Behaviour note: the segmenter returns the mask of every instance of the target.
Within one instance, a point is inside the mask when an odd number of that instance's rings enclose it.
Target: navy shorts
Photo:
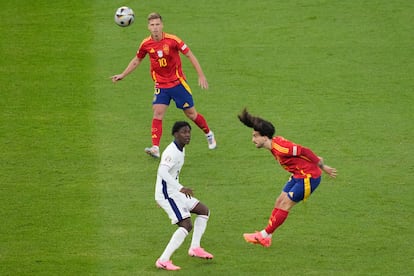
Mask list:
[[[319,186],[322,177],[314,178],[310,177],[304,178],[298,178],[290,177],[290,178],[286,184],[283,189],[283,191],[287,193],[289,198],[294,202],[298,202],[302,200],[306,201],[306,200],[315,189]]]
[[[169,105],[172,99],[175,103],[177,108],[184,110],[193,107],[194,103],[190,87],[188,86],[186,82],[183,82],[172,88],[155,88],[154,96],[153,100],[153,104],[162,104]]]

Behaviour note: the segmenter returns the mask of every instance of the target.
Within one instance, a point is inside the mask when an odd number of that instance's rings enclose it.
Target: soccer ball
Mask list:
[[[116,24],[122,27],[126,27],[130,25],[134,22],[135,16],[133,11],[131,8],[124,6],[122,6],[116,10],[114,18]]]

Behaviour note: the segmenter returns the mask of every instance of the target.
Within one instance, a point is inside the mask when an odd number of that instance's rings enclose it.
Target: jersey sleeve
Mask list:
[[[145,46],[145,43],[150,39],[148,38],[147,38],[143,40],[140,45],[136,53],[137,58],[141,59],[145,58],[145,57],[147,53]]]
[[[279,136],[279,137],[274,137],[272,147],[275,152],[276,150],[277,155],[282,156],[287,156],[285,157],[292,156],[296,156],[300,155],[301,147],[301,146],[294,143],[284,138]]]
[[[313,152],[313,151],[308,148],[304,147],[299,144],[294,143],[282,137],[278,137],[273,140],[273,149],[276,150],[278,155],[281,156],[287,156],[285,157],[294,156],[300,156],[304,157],[314,163],[318,163],[320,159],[320,158],[316,156]]]
[[[179,191],[183,187],[176,178],[172,175],[171,176],[170,170],[175,166],[177,161],[175,160],[174,155],[171,151],[171,147],[167,147],[167,149],[162,153],[160,164],[158,168],[157,174],[166,182],[169,187],[175,189]]]
[[[181,38],[177,37],[176,35],[170,34],[165,34],[165,37],[170,39],[174,40],[177,45],[178,50],[183,54],[185,55],[186,54],[190,51],[190,49]]]
[[[182,40],[179,44],[179,48],[181,52],[181,53],[186,54],[191,50],[189,48]]]
[[[173,178],[169,172],[169,166],[166,164],[161,163],[158,169],[158,175],[165,181],[166,181],[169,186],[179,191],[183,188],[183,184],[182,186],[177,180]]]
[[[318,164],[320,160],[320,159],[313,151],[308,148],[304,147],[301,147],[300,154],[302,156],[308,159],[313,163]]]

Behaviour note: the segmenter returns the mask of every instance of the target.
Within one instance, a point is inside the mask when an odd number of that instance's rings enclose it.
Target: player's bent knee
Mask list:
[[[185,228],[188,231],[186,232],[191,232],[191,231],[193,227],[192,222],[191,224],[191,219],[189,218],[187,218],[177,223],[178,226],[181,227]]]

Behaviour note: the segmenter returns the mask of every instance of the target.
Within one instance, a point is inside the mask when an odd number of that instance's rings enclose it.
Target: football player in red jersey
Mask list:
[[[337,173],[336,169],[324,164],[323,159],[319,157],[310,149],[290,141],[280,136],[275,136],[275,129],[272,123],[261,118],[251,115],[245,108],[238,117],[242,123],[248,127],[253,129],[253,135],[252,140],[256,147],[268,149],[283,168],[291,174],[281,193],[276,200],[274,208],[269,219],[268,225],[262,231],[254,233],[245,233],[244,237],[247,242],[261,245],[267,247],[271,246],[271,238],[273,233],[279,226],[283,224],[288,215],[290,210],[294,205],[303,200],[305,201],[318,186],[321,180],[322,170],[331,177],[336,177]]]
[[[151,134],[152,134],[152,147],[145,148],[145,152],[154,157],[158,158],[160,155],[159,146],[162,133],[162,122],[166,111],[172,99],[175,103],[177,108],[182,109],[186,116],[190,119],[205,133],[207,140],[209,149],[216,149],[216,143],[214,134],[210,129],[206,120],[203,115],[197,112],[195,108],[191,90],[182,69],[180,53],[186,56],[190,61],[198,75],[198,84],[203,89],[208,89],[208,82],[197,59],[188,46],[179,38],[175,35],[163,32],[163,23],[161,15],[157,13],[151,13],[148,17],[148,29],[151,35],[142,41],[136,54],[122,73],[111,77],[114,83],[124,78],[138,67],[147,54],[150,60],[150,73],[155,85],[155,89],[153,101],[153,114]]]

